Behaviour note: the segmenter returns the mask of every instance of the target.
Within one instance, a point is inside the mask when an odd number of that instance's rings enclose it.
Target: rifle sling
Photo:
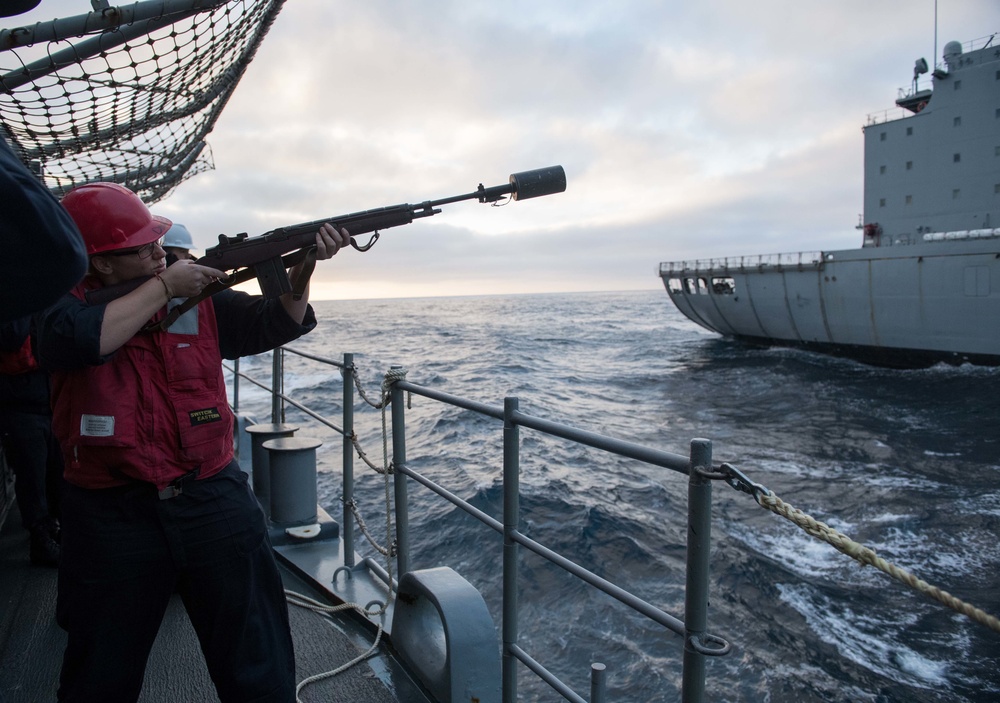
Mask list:
[[[159,331],[166,331],[182,315],[207,298],[217,293],[254,278],[256,273],[253,267],[247,267],[233,273],[228,278],[217,280],[208,285],[196,296],[188,298],[182,303],[170,310],[168,314],[161,320],[148,323],[139,331],[147,334]],[[286,269],[303,261],[303,266],[296,278],[292,292],[294,300],[300,300],[316,264],[316,247],[311,247],[306,250],[300,250],[282,257],[282,263]]]
[[[305,253],[301,268],[293,284],[292,296],[295,301],[301,300],[315,267],[316,263],[316,247],[310,247]]]
[[[227,279],[215,281],[207,286],[196,296],[188,298],[182,303],[171,309],[165,317],[158,321],[151,321],[141,328],[140,332],[147,334],[159,331],[166,331],[182,315],[207,298],[238,283],[248,280],[253,276],[241,276],[246,270],[252,273],[252,269],[244,269]]]

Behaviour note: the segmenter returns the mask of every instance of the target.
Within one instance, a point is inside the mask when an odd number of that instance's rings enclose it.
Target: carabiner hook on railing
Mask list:
[[[726,475],[724,479],[733,489],[752,495],[759,505],[761,495],[771,496],[771,491],[764,486],[751,480],[740,470],[728,463],[724,463],[720,466],[721,472]]]
[[[702,477],[712,480],[723,480],[734,489],[751,495],[760,505],[760,496],[765,495],[770,496],[771,492],[768,488],[751,480],[740,470],[728,463],[722,463],[717,470],[709,470],[703,467],[694,468]]]

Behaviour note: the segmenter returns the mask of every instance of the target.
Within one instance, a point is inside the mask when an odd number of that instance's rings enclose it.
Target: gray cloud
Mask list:
[[[661,285],[653,272],[661,260],[851,247],[860,240],[854,227],[862,207],[862,127],[868,114],[892,107],[898,88],[909,87],[915,58],[933,58],[934,0],[812,2],[712,0],[696,3],[656,0],[536,0],[501,3],[296,0],[287,3],[210,138],[217,169],[188,181],[157,209],[190,226],[200,247],[210,246],[219,232],[258,234],[283,224],[403,202],[442,197],[504,182],[510,172],[561,163],[569,174],[567,193],[493,209],[467,202],[450,206],[439,216],[388,232],[370,254],[345,253],[319,267],[315,281],[339,281],[332,295],[412,295],[651,288]],[[955,0],[939,4],[938,54],[947,40],[969,41],[1000,30],[1000,4],[993,0]],[[33,14],[47,19],[78,0],[46,0]]]

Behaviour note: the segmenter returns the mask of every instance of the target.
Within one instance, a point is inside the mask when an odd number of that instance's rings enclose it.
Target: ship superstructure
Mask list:
[[[865,127],[865,176],[862,248],[858,249],[661,263],[658,271],[673,302],[684,315],[711,330],[759,344],[799,346],[889,366],[924,366],[938,361],[1000,365],[1000,331],[987,322],[1000,316],[1000,50],[994,35],[964,48],[958,41],[945,44],[942,63],[931,71],[932,89],[919,90],[918,79],[929,70],[923,58],[915,63],[913,89],[898,99],[894,110],[870,119]]]
[[[933,90],[916,90],[896,102],[913,115],[865,126],[865,168],[864,219],[882,229],[882,239],[865,244],[885,245],[923,240],[923,234],[989,230],[1000,226],[1000,73],[1000,46],[992,44],[965,54],[961,43],[953,41],[944,46],[943,65],[932,70]],[[919,60],[914,74],[927,65]]]

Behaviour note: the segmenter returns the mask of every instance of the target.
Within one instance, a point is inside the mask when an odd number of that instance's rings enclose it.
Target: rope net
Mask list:
[[[163,199],[187,178],[214,168],[210,146],[205,141],[285,0],[165,0],[97,10],[85,15],[0,32],[0,132],[21,159],[57,197],[76,186],[95,181],[117,182],[133,190],[148,205]]]

